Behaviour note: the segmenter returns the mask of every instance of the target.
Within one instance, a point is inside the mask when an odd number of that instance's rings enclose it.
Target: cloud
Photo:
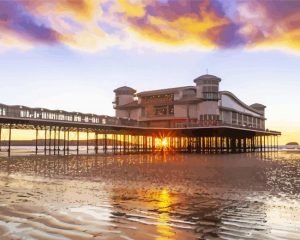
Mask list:
[[[11,1],[2,0],[0,3],[0,43],[7,46],[17,44],[25,48],[36,43],[47,44],[54,44],[60,41],[59,40],[60,34],[54,30],[48,27],[41,22],[38,22],[35,17],[27,13],[23,7],[17,4],[13,0]]]
[[[240,1],[237,10],[237,17],[236,21],[240,23],[241,26],[239,32],[244,36],[247,41],[246,46],[256,48],[254,47],[289,48],[299,51],[300,49],[300,1],[290,0],[284,0],[263,1],[254,0],[250,1]]]
[[[224,1],[220,0],[94,0],[53,0],[49,1],[35,0],[0,0],[0,47],[7,48],[32,48],[38,45],[62,45],[82,50],[93,51],[104,49],[111,46],[129,47],[148,46],[161,48],[165,47],[179,49],[192,46],[199,49],[258,48],[287,48],[300,51],[300,1],[290,0],[275,0],[269,1],[251,0],[247,1],[241,0]]]

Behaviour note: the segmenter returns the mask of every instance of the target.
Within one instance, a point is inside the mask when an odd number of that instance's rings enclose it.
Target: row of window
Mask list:
[[[216,92],[214,93],[218,92],[218,86],[210,85],[212,86],[204,86],[203,88],[203,92]]]
[[[241,125],[250,126],[255,128],[259,128],[263,127],[260,125],[264,122],[259,118],[246,115],[240,113],[232,112],[232,124],[237,125]]]
[[[218,121],[219,119],[219,115],[213,114],[203,114],[205,115],[200,115],[199,120],[200,118],[200,122],[205,121]]]
[[[142,99],[142,101],[147,102],[163,101],[173,101],[174,99],[174,94],[161,94],[159,95],[143,96]]]
[[[155,116],[159,116],[174,115],[174,105],[164,105],[162,106],[154,106],[154,112]]]
[[[203,92],[203,99],[208,100],[215,101],[220,99],[219,93],[217,92]]]
[[[218,80],[210,79],[206,79],[205,81],[204,79],[202,83],[205,84],[211,84],[218,85],[219,81],[218,83]]]

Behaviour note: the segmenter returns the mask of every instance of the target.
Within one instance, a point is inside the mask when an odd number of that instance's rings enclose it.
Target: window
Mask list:
[[[237,124],[237,115],[239,115],[235,112],[232,112],[232,124]]]
[[[253,117],[253,127],[256,128],[257,127],[257,123],[255,122],[257,122],[257,118]]]
[[[247,125],[248,118],[249,117],[244,115],[243,118],[243,125]]]
[[[238,113],[238,125],[242,125],[242,114]]]
[[[170,115],[174,115],[174,105],[169,105],[168,108],[168,114]]]
[[[34,118],[40,118],[40,113],[36,111],[34,111]]]
[[[213,114],[204,114],[199,116],[201,126],[202,125],[208,126],[212,125],[216,125],[218,123],[219,119],[219,115]]]
[[[30,116],[30,112],[27,110],[21,110],[20,113],[20,117],[24,117],[29,118]]]
[[[66,117],[62,114],[59,114],[58,116],[58,120],[59,120],[63,121],[65,118]]]
[[[183,96],[191,96],[196,95],[196,89],[187,89],[183,90]]]
[[[43,119],[47,119],[48,117],[48,116],[47,112],[42,112],[42,117]]]
[[[162,116],[167,115],[168,111],[168,109],[167,105],[162,105],[164,106],[156,106],[154,107],[154,111],[156,116]]]
[[[74,117],[74,121],[80,122],[81,120],[81,116],[75,115]]]

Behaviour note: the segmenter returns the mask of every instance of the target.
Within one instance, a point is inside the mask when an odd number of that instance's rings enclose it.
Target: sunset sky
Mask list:
[[[123,85],[134,87],[137,91],[180,86],[193,85],[193,79],[207,72],[222,78],[220,89],[231,91],[247,104],[258,102],[266,105],[267,128],[282,131],[281,144],[291,141],[300,141],[300,0],[292,0],[155,0],[136,1],[123,0],[0,0],[0,73],[1,91],[0,102],[9,105],[14,104],[99,114],[115,115],[111,104],[114,98],[113,89]]]

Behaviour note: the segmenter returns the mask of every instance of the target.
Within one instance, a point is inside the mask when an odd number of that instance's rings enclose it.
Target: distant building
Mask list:
[[[175,127],[198,126],[230,125],[260,129],[265,129],[265,106],[261,104],[256,103],[249,106],[241,101],[232,93],[228,91],[219,91],[220,78],[215,76],[207,74],[194,79],[195,86],[188,86],[147,91],[137,93],[135,89],[125,86],[115,89],[115,96],[114,107],[116,111],[116,117],[136,120],[149,127]]]

